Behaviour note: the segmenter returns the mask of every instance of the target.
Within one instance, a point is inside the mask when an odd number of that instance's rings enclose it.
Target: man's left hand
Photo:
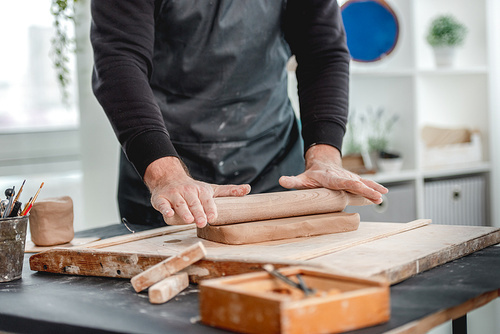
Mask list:
[[[343,190],[355,194],[361,195],[376,204],[382,203],[382,195],[387,193],[388,189],[374,181],[362,178],[358,175],[347,170],[342,167],[342,161],[340,152],[334,147],[328,145],[320,144],[308,149],[305,155],[306,163],[305,173],[295,176],[282,176],[279,181],[280,185],[289,189],[303,189],[318,188],[322,187],[334,190]]]

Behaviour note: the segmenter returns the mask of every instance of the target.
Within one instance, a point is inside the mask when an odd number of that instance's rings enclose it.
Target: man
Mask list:
[[[219,196],[243,196],[251,191],[256,192],[322,187],[347,190],[379,203],[387,188],[342,169],[340,150],[347,120],[349,56],[338,6],[334,0],[95,0],[92,4],[92,39],[95,61],[93,80],[94,92],[105,111],[123,148],[120,166],[119,203],[121,215],[131,222],[157,225],[177,213],[185,222],[202,227],[216,218],[217,212],[213,198]],[[297,72],[301,114],[301,125],[297,122],[287,95],[287,79],[285,65],[291,54],[295,54],[298,64]]]

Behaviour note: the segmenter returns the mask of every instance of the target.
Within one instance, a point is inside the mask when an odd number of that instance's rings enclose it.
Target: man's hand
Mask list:
[[[215,197],[232,196],[244,196],[250,192],[250,185],[214,185],[192,179],[188,174],[181,161],[175,157],[165,157],[157,160],[150,164],[147,168],[144,176],[144,180],[151,192],[151,200],[152,206],[162,214],[165,220],[172,217],[176,214],[187,224],[194,223],[200,228],[204,227],[207,223],[213,222],[217,217],[217,209],[213,200]]]
[[[306,163],[306,167],[305,172],[297,176],[282,176],[279,181],[280,185],[286,188],[302,189],[317,188],[322,187],[334,190],[343,190],[360,195],[379,205],[382,201],[382,195],[387,193],[388,189],[373,181],[362,178],[358,175],[346,170],[342,166],[341,156],[339,151],[332,146],[319,144],[309,148],[305,155]]]

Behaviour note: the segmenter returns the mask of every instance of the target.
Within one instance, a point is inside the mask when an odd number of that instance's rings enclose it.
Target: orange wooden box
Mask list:
[[[308,287],[317,290],[314,295],[306,297],[301,290],[289,286],[266,272],[252,273],[201,281],[200,286],[200,310],[202,323],[238,332],[249,333],[338,333],[374,325],[388,321],[390,317],[390,298],[389,285],[386,281],[341,276],[315,269],[308,269],[300,267],[286,267],[278,270],[284,275],[297,282],[295,275],[300,274]]]

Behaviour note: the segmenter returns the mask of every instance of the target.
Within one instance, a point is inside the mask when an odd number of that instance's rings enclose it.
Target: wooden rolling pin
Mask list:
[[[343,211],[347,205],[364,205],[373,204],[372,202],[360,196],[343,191],[338,191],[321,188],[311,189],[247,195],[242,197],[219,197],[214,199],[218,212],[218,218],[210,225],[224,225],[247,222],[299,216],[317,214],[329,213]],[[165,222],[169,225],[179,225],[184,224],[182,220],[176,214]]]

